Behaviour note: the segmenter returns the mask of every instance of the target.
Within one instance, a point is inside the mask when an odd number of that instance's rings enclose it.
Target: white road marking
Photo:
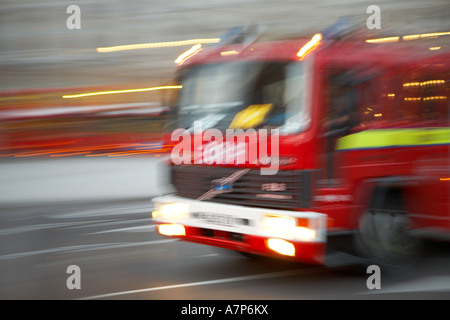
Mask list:
[[[61,247],[27,252],[17,253],[4,255],[0,256],[0,260],[6,260],[11,259],[22,258],[36,255],[45,254],[67,252],[77,252],[98,250],[111,249],[140,246],[160,244],[168,243],[173,242],[178,240],[176,239],[165,239],[161,240],[158,240],[143,242],[110,243],[82,245]]]
[[[121,219],[117,220],[117,219],[112,221],[110,220],[100,220],[103,221],[107,221],[105,222],[98,222],[92,221],[95,222],[91,224],[91,223],[85,226],[76,226],[66,228],[68,229],[74,229],[88,227],[95,227],[108,226],[124,224],[141,223],[149,223],[154,220],[151,218],[141,218],[143,219],[123,220]]]
[[[83,225],[85,225],[89,223],[98,223],[103,222],[109,220],[98,220],[94,221],[88,221],[90,222],[84,221],[65,222],[55,223],[41,224],[31,225],[27,225],[9,228],[3,229],[0,230],[0,236],[5,235],[9,235],[21,233],[46,229],[53,228],[59,228],[63,227],[74,226],[83,227]]]
[[[167,252],[171,252],[167,248],[161,245],[162,246],[151,246],[136,248],[132,250],[122,250],[119,252],[115,251],[111,252],[109,251],[105,251],[99,252],[93,255],[85,255],[81,256],[77,255],[69,255],[66,257],[60,257],[56,260],[51,260],[51,262],[38,263],[34,265],[36,268],[40,268],[44,269],[64,266],[66,267],[73,264],[78,265],[89,263],[98,263],[99,261],[103,262],[112,260],[117,261],[129,261],[131,255],[140,255],[148,262],[156,261],[161,258],[162,255],[166,256]]]
[[[108,298],[112,297],[117,296],[149,292],[182,288],[189,287],[199,286],[214,285],[216,284],[246,281],[264,279],[271,278],[284,277],[302,274],[325,272],[328,269],[322,268],[310,268],[311,269],[285,271],[253,275],[244,276],[227,278],[212,280],[188,283],[156,287],[125,291],[104,294],[86,297],[79,299],[80,300],[86,300]]]
[[[208,254],[196,256],[196,258],[201,258],[210,257],[217,256],[220,254],[214,253],[210,254]]]
[[[101,234],[117,232],[151,232],[155,231],[156,226],[154,225],[145,225],[143,226],[128,227],[126,228],[114,229],[102,231],[97,232],[89,233],[89,235],[97,234]]]
[[[143,219],[123,220],[103,220],[81,221],[64,222],[41,224],[31,225],[27,225],[2,229],[0,229],[0,236],[16,234],[53,228],[61,228],[72,229],[94,227],[107,226],[121,224],[131,224],[136,222],[143,223],[149,223],[154,219],[150,218],[141,218]],[[150,230],[142,230],[145,231],[154,231],[155,227],[154,225],[147,225],[143,226],[135,227],[130,227],[128,231],[133,231],[133,228],[139,229],[140,228]],[[122,229],[118,229],[100,232],[97,233],[102,233],[124,231],[129,228],[124,228]]]
[[[149,205],[148,207],[132,208],[108,208],[94,209],[90,209],[83,211],[78,211],[69,213],[50,215],[46,217],[55,218],[59,218],[63,219],[85,217],[106,216],[128,215],[133,214],[148,213],[150,217],[154,206]]]
[[[358,294],[376,294],[395,293],[418,292],[431,292],[446,291],[450,292],[450,276],[432,276],[430,277],[422,278],[417,280],[409,281],[404,283],[388,286],[385,288],[381,284],[381,289],[377,290],[367,290],[367,292],[362,292]]]

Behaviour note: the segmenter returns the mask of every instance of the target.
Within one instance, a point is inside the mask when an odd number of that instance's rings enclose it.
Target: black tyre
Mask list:
[[[411,222],[407,213],[401,210],[383,209],[370,209],[365,212],[360,221],[359,231],[356,237],[357,250],[371,263],[381,266],[393,268],[397,269],[411,266],[418,257],[421,249],[421,241],[417,238],[411,235]]]

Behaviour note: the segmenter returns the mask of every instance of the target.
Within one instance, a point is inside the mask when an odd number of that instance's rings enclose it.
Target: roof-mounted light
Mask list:
[[[320,43],[322,39],[322,35],[319,33],[317,34],[315,34],[309,42],[308,42],[298,51],[297,56],[300,59],[298,60],[302,60],[307,54],[315,49]]]
[[[196,44],[191,48],[180,55],[177,58],[174,62],[179,65],[183,64],[185,61],[191,57],[199,52],[202,48],[201,44]]]

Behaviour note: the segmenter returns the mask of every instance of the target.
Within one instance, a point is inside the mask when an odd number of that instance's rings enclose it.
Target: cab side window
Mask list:
[[[419,75],[403,78],[401,85],[403,100],[398,102],[401,106],[396,114],[396,120],[401,120],[409,122],[425,122],[438,123],[448,121],[449,117],[450,74],[438,75],[440,76],[428,75]]]
[[[329,78],[328,107],[328,115],[326,121],[326,129],[330,135],[341,135],[349,133],[351,128],[354,127],[357,122],[357,118],[356,111],[358,107],[359,98],[359,94],[356,80],[350,72],[346,70],[333,70]]]

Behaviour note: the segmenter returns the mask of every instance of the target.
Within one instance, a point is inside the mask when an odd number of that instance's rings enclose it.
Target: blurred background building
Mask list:
[[[55,141],[66,146],[71,137],[84,137],[82,142],[78,141],[67,154],[80,154],[80,146],[102,135],[106,138],[97,140],[95,145],[108,145],[112,143],[135,144],[137,139],[121,134],[125,132],[140,135],[140,142],[157,140],[166,118],[158,117],[160,122],[143,122],[161,114],[161,104],[166,94],[177,89],[147,90],[88,96],[68,99],[63,96],[85,93],[142,89],[171,85],[176,58],[192,46],[192,42],[181,43],[177,41],[197,39],[217,39],[231,27],[255,23],[263,26],[265,39],[309,36],[321,30],[342,16],[350,16],[356,26],[366,27],[367,7],[374,4],[381,8],[381,29],[369,31],[376,37],[431,32],[450,32],[450,5],[448,0],[380,0],[348,0],[340,1],[322,0],[310,1],[288,0],[110,0],[83,1],[77,0],[3,0],[0,4],[0,112],[2,136],[1,155],[6,156],[16,155],[24,141],[27,148],[21,156],[38,155],[35,149],[29,149],[30,145],[48,145],[48,137],[63,139],[66,135],[69,139]],[[81,29],[68,30],[66,23],[71,14],[65,12],[70,5],[77,5],[81,10]],[[123,50],[100,50],[124,45],[136,45]],[[105,137],[104,132],[115,132],[122,136]],[[119,117],[128,116],[127,121]],[[121,145],[128,150],[131,146]]]
[[[3,0],[0,4],[0,68],[2,76],[0,86],[2,90],[28,88],[126,85],[126,87],[143,87],[159,83],[173,71],[174,61],[178,55],[188,49],[189,45],[130,50],[102,53],[97,52],[95,48],[135,44],[167,42],[191,39],[217,38],[232,26],[259,23],[265,27],[265,33],[272,38],[314,34],[344,15],[351,16],[355,24],[364,27],[369,16],[366,12],[368,6],[374,4],[381,7],[381,30],[372,31],[391,36],[395,32],[406,34],[413,32],[449,31],[449,21],[450,5],[448,0],[381,0],[350,0],[340,1],[322,0],[310,1],[288,0],[145,0],[101,0],[91,1],[69,0]],[[68,16],[66,10],[69,5],[78,5],[81,10],[81,30],[70,30],[65,26]]]

